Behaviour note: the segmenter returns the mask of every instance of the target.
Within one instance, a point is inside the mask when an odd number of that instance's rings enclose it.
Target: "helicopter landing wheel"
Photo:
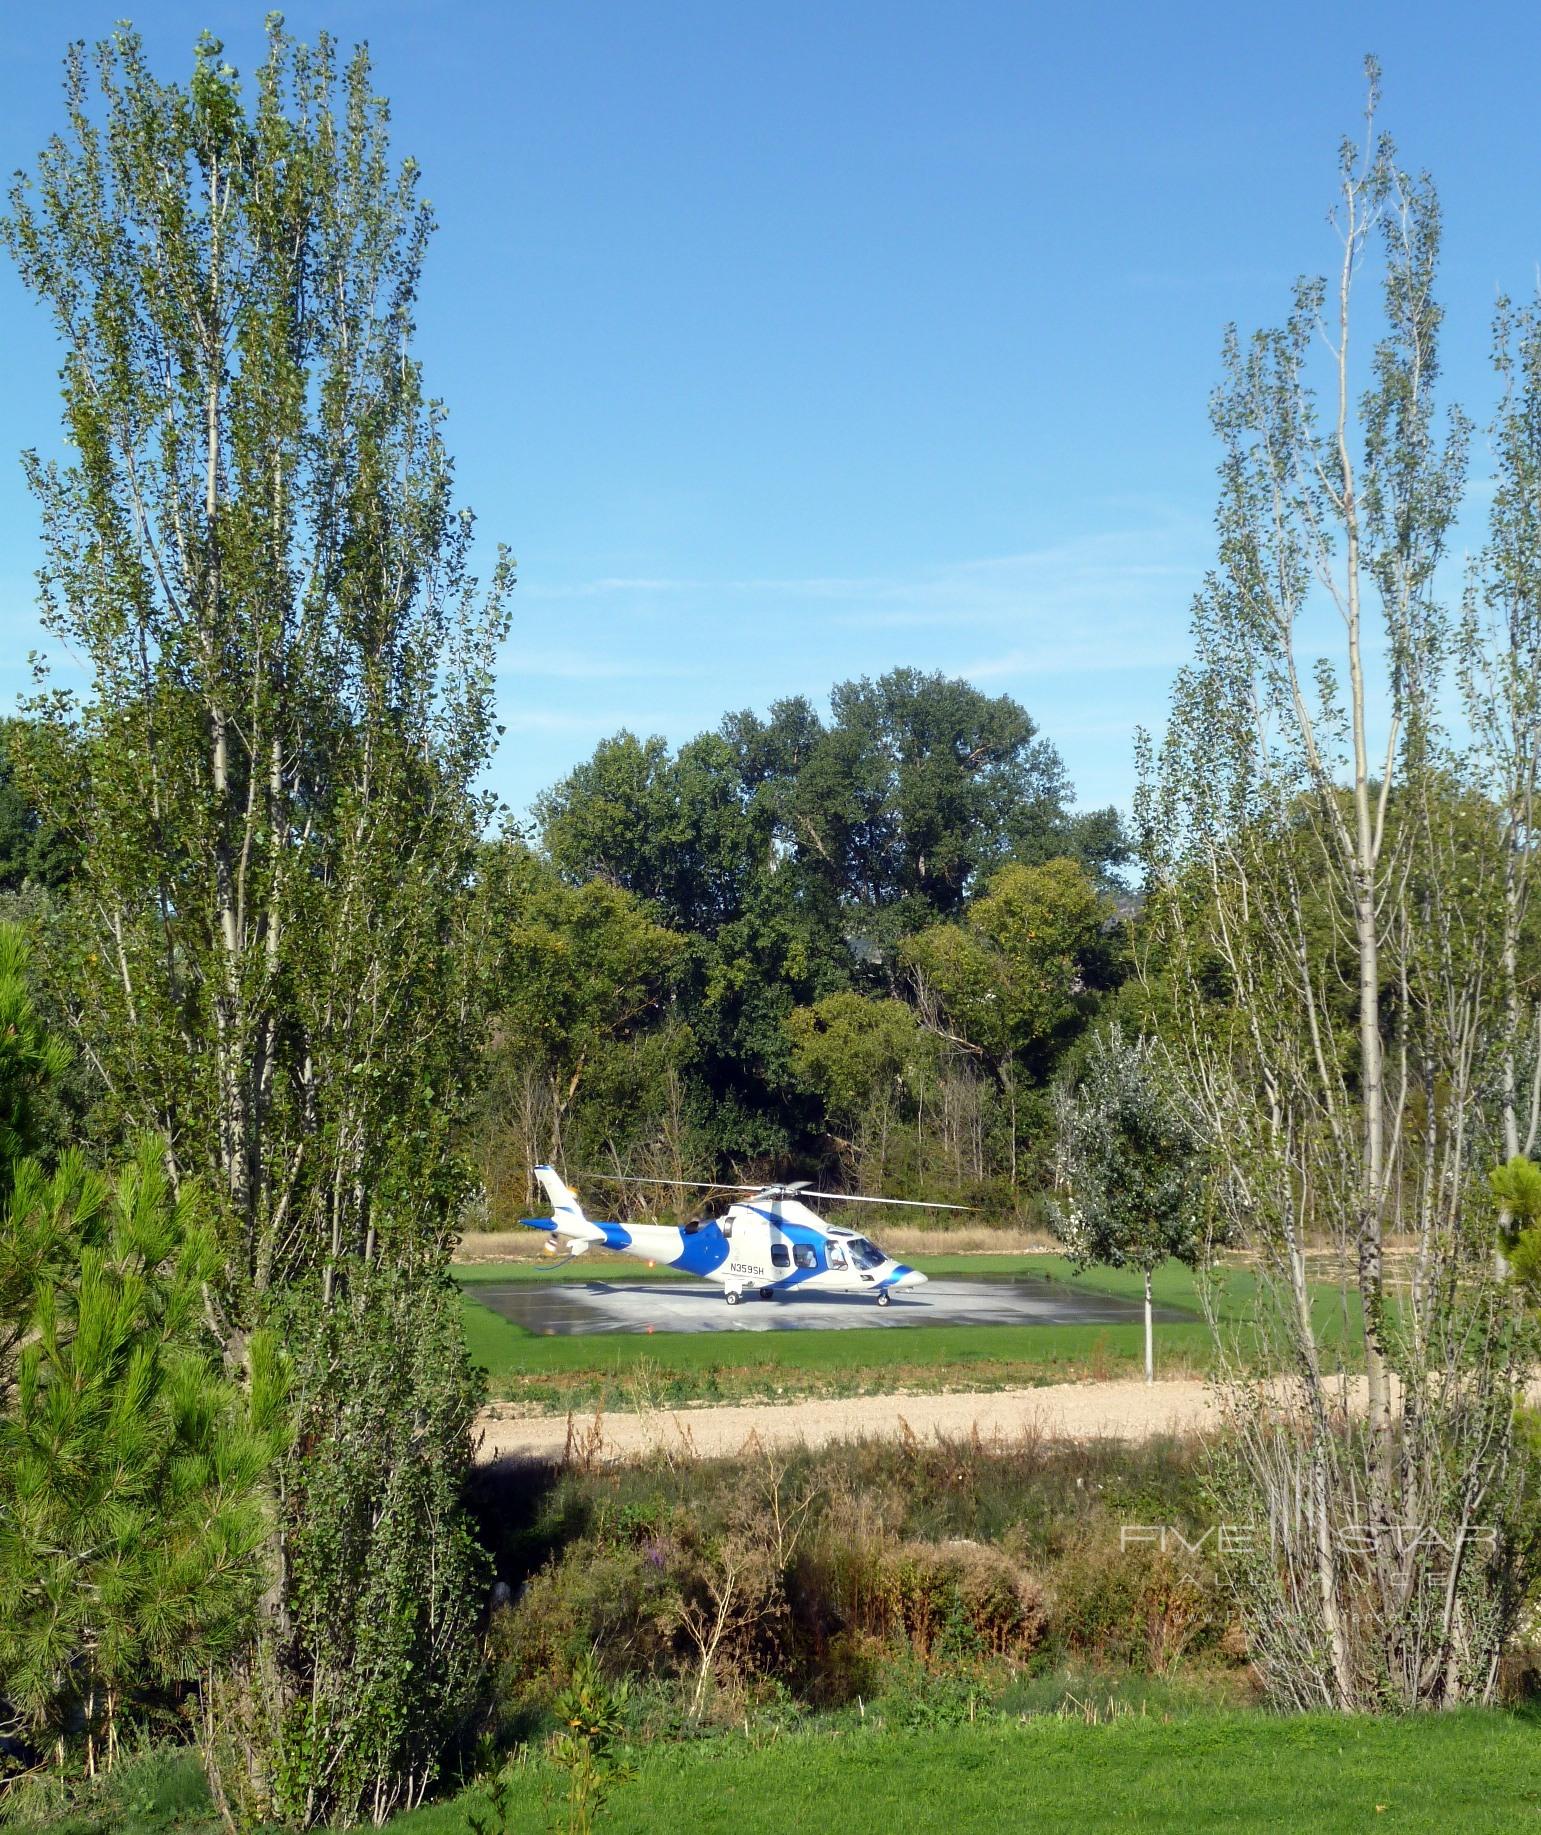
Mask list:
[[[766,1286],[759,1289],[761,1299],[767,1301],[774,1299],[776,1290],[773,1286]]]
[[[885,1290],[878,1293],[877,1298],[877,1302],[879,1306],[885,1307],[890,1304],[890,1294]]]
[[[735,1306],[739,1303],[740,1295],[736,1290],[728,1289],[725,1295],[726,1303],[730,1306]]]

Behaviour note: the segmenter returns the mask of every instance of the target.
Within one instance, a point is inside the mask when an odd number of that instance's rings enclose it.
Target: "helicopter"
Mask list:
[[[560,1253],[558,1242],[565,1242],[570,1259],[597,1245],[721,1283],[730,1307],[754,1292],[766,1300],[803,1292],[870,1297],[886,1308],[894,1293],[924,1286],[927,1275],[892,1259],[861,1233],[822,1220],[804,1201],[809,1198],[959,1210],[967,1207],[813,1191],[808,1181],[753,1187],[678,1180],[640,1179],[623,1181],[740,1194],[722,1217],[672,1226],[593,1221],[586,1216],[576,1194],[548,1164],[533,1169],[552,1207],[552,1218],[521,1218],[523,1226],[551,1233],[547,1253]]]

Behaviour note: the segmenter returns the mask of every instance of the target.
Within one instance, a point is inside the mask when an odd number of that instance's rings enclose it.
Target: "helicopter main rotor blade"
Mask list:
[[[971,1211],[974,1207],[930,1201],[909,1200],[896,1198],[805,1190],[798,1196],[843,1202],[862,1203],[965,1212]]]
[[[842,1202],[863,1203],[964,1212],[972,1211],[974,1207],[945,1203],[811,1190],[802,1182],[752,1186],[719,1182],[682,1180],[591,1171],[572,1174],[577,1179],[595,1179],[627,1184],[641,1184],[708,1191],[735,1192],[768,1199],[778,1196],[822,1199]]]
[[[573,1174],[575,1178],[605,1180],[618,1183],[634,1184],[638,1183],[699,1190],[740,1192],[752,1194],[759,1192],[766,1188],[758,1186],[727,1184],[719,1182],[682,1180],[592,1171]]]

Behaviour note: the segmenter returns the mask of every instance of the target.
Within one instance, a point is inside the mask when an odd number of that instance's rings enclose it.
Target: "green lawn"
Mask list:
[[[1143,1327],[1137,1318],[1125,1324],[986,1326],[898,1324],[857,1331],[662,1333],[621,1333],[585,1336],[537,1336],[495,1314],[473,1298],[477,1284],[493,1281],[584,1281],[611,1278],[676,1278],[673,1272],[614,1257],[585,1257],[578,1267],[488,1263],[455,1270],[464,1288],[467,1339],[473,1359],[487,1370],[491,1395],[544,1407],[623,1406],[643,1384],[653,1400],[665,1403],[876,1392],[910,1388],[1003,1388],[1136,1372],[1143,1358]],[[920,1257],[914,1263],[928,1274],[1022,1273],[1138,1300],[1141,1277],[1129,1270],[1092,1269],[1078,1275],[1062,1255],[1032,1254]],[[1189,1309],[1192,1319],[1157,1326],[1158,1372],[1192,1373],[1208,1369],[1214,1352],[1192,1274],[1175,1263],[1158,1270],[1152,1286],[1158,1304]],[[1227,1273],[1221,1315],[1245,1335],[1256,1290],[1251,1274],[1237,1269]],[[1318,1299],[1325,1316],[1337,1305],[1336,1292],[1324,1289]]]
[[[1099,1725],[1045,1718],[1014,1725],[964,1725],[910,1733],[854,1730],[790,1735],[762,1744],[727,1738],[646,1749],[634,1780],[618,1788],[599,1825],[610,1835],[661,1835],[687,1829],[706,1835],[776,1835],[829,1830],[848,1835],[960,1835],[968,1831],[1242,1831],[1453,1835],[1541,1828],[1541,1729],[1532,1718],[1474,1711],[1401,1720],[1232,1713],[1165,1721],[1135,1718]],[[392,1823],[396,1835],[458,1835],[479,1792],[429,1808]],[[531,1767],[518,1781],[510,1835],[545,1829],[550,1775]]]
[[[736,1735],[648,1746],[636,1754],[636,1777],[620,1786],[598,1820],[603,1835],[824,1835],[988,1835],[1004,1830],[1076,1835],[1121,1828],[1156,1835],[1223,1830],[1275,1835],[1471,1835],[1541,1829],[1541,1726],[1534,1715],[1479,1711],[1390,1719],[1208,1711],[1172,1719],[1129,1717],[1098,1725],[1048,1716],[902,1731],[856,1725],[748,1739]],[[17,1817],[17,1826],[45,1835],[220,1835],[194,1751],[183,1747],[129,1760],[71,1812]],[[559,1778],[541,1758],[516,1771],[506,1835],[535,1835],[550,1828]],[[392,1835],[468,1835],[468,1812],[487,1813],[482,1789],[392,1819]]]

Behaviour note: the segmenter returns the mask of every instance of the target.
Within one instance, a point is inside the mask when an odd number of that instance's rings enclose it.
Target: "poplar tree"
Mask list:
[[[1149,890],[1143,970],[1164,1004],[1171,1070],[1217,1169],[1213,1200],[1255,1260],[1266,1371],[1226,1362],[1235,1454],[1221,1487],[1267,1531],[1236,1572],[1256,1660],[1277,1698],[1297,1706],[1414,1707],[1490,1699],[1521,1594],[1523,1453],[1512,1432],[1519,1381],[1533,1348],[1495,1266],[1489,1170],[1524,1133],[1517,1062],[1527,1030],[1517,948],[1531,854],[1533,638],[1525,567],[1493,580],[1491,646],[1445,602],[1440,574],[1464,490],[1469,426],[1459,409],[1440,410],[1439,204],[1428,175],[1408,172],[1374,120],[1379,74],[1371,63],[1365,134],[1340,149],[1335,271],[1299,281],[1286,323],[1244,338],[1230,331],[1212,414],[1221,445],[1218,560],[1194,607],[1195,660],[1179,674],[1164,742],[1144,749],[1139,822]],[[1493,546],[1497,562],[1514,556],[1534,513],[1534,475],[1512,412],[1500,436],[1502,490]],[[1457,684],[1466,686],[1471,736],[1448,723]],[[1339,1288],[1330,1307],[1312,1289],[1324,1277]]]
[[[227,1360],[250,1373],[252,1334],[276,1321],[302,1373],[293,1453],[282,1467],[264,1632],[244,1690],[221,1696],[237,1811],[306,1820],[386,1814],[421,1795],[465,1708],[477,1567],[457,1511],[475,1392],[440,1284],[468,1177],[452,1151],[462,1081],[480,1046],[482,1007],[473,920],[475,853],[489,809],[475,787],[493,741],[492,671],[511,574],[501,555],[484,592],[470,573],[471,517],[455,507],[442,421],[412,351],[416,294],[432,221],[411,159],[396,166],[364,51],[340,68],[333,41],[297,45],[275,17],[249,91],[205,35],[185,87],[157,80],[132,29],[66,57],[66,126],[14,188],[4,234],[26,284],[50,312],[61,340],[65,457],[27,456],[45,537],[43,624],[89,671],[83,696],[43,682],[18,749],[27,790],[79,861],[51,970],[55,997],[120,1129],[163,1136],[175,1188],[196,1175],[214,1200],[222,1257],[210,1297]],[[354,1460],[328,1481],[344,1366],[368,1382],[367,1344],[388,1315],[396,1326],[381,1363],[384,1465]],[[367,1568],[394,1576],[392,1659],[371,1668],[353,1634]],[[434,1509],[413,1515],[376,1508],[433,1434]],[[344,1702],[324,1726],[300,1707]],[[415,1415],[422,1389],[452,1398]]]

